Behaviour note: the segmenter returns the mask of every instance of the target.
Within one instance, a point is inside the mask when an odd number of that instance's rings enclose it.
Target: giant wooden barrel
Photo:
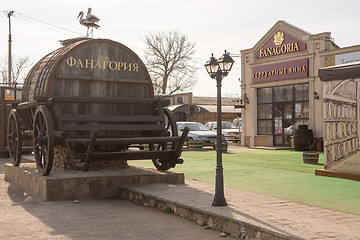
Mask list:
[[[23,101],[31,102],[36,100],[37,97],[54,97],[58,96],[65,97],[95,97],[118,98],[154,98],[153,86],[147,70],[144,64],[138,56],[131,50],[120,43],[106,39],[78,39],[67,44],[43,57],[31,70],[27,76],[24,83],[23,94]],[[107,104],[67,103],[61,104],[61,112],[65,114],[117,115],[126,114],[126,115],[139,114],[150,110],[138,105],[134,106],[130,104],[125,105]]]

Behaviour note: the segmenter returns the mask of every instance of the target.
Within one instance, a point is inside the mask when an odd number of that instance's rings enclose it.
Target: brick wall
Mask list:
[[[261,135],[257,135],[259,136],[254,136],[254,145],[257,146],[261,146],[270,147],[270,137],[271,137],[273,136]]]
[[[335,55],[330,55],[332,56],[326,56],[325,59],[325,67],[332,66],[336,65],[335,64]]]
[[[250,147],[250,136],[245,136],[245,146]]]
[[[270,138],[273,136],[263,135],[256,135],[258,136],[254,136],[254,146],[259,146],[270,147]],[[250,147],[250,136],[245,136],[245,146]]]

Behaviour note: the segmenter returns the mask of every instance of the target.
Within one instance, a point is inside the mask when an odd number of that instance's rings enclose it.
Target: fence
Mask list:
[[[8,153],[7,144],[7,126],[9,111],[10,113],[11,104],[14,103],[21,101],[21,93],[22,89],[21,88],[11,87],[0,87],[0,154],[6,154]]]

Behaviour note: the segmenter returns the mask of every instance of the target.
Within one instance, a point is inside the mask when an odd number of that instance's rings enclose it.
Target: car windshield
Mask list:
[[[229,122],[222,122],[222,129],[237,129],[237,128],[233,123]],[[215,129],[217,128],[217,124],[214,124],[213,128]]]
[[[230,122],[223,122],[222,124],[222,128],[225,129],[237,129],[237,127],[233,124]]]
[[[210,130],[203,125],[199,123],[186,123],[185,126],[189,127],[190,131],[208,131]]]

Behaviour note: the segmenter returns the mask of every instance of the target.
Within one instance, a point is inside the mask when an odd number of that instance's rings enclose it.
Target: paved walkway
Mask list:
[[[277,233],[290,239],[337,239],[341,240],[350,239],[355,240],[360,238],[360,216],[331,210],[314,207],[260,194],[248,192],[231,188],[225,188],[225,196],[228,206],[222,207],[215,207],[211,206],[214,195],[214,186],[211,184],[190,180],[186,180],[186,184],[173,185],[163,184],[131,185],[126,188],[141,193],[147,196],[153,196],[154,198],[184,206],[202,212],[209,213],[237,221],[240,224],[248,224]]]
[[[170,184],[153,184],[129,185],[125,187],[130,191],[138,193],[148,197],[180,206],[199,212],[215,216],[243,225],[254,226],[265,231],[259,231],[258,239],[269,239],[259,232],[266,232],[278,234],[280,239],[319,239],[360,240],[360,215],[349,214],[331,210],[314,207],[260,194],[248,192],[231,188],[225,188],[225,197],[229,206],[221,207],[215,207],[211,206],[214,195],[214,185],[187,179],[185,184],[172,185]],[[3,169],[0,165],[0,174],[3,174]],[[57,204],[54,201],[52,205]],[[98,216],[101,218],[107,216]],[[106,204],[101,206],[106,207]]]
[[[174,215],[169,214],[165,214],[160,210],[149,207],[145,207],[132,202],[116,198],[97,200],[80,200],[79,202],[69,201],[43,202],[33,198],[13,184],[4,181],[4,174],[0,174],[0,239],[5,240],[9,239],[24,240],[114,240],[122,239],[129,240],[194,240],[217,240],[221,239],[219,232],[213,231]]]

